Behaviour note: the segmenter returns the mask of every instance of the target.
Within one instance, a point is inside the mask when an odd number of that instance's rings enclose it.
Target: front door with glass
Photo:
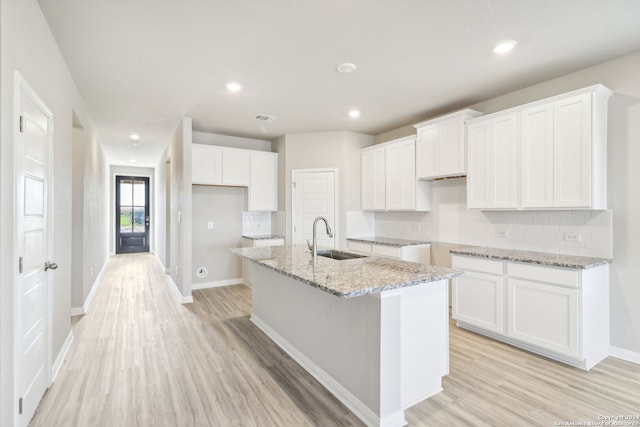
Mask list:
[[[129,253],[149,252],[149,177],[116,176],[116,254]]]

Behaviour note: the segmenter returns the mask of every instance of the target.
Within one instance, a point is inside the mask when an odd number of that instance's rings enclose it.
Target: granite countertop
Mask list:
[[[542,265],[554,267],[559,267],[573,269],[587,269],[612,262],[612,259],[548,253],[518,250],[505,249],[481,247],[466,247],[468,248],[453,249],[449,251],[453,254],[471,256],[484,258]]]
[[[271,234],[244,234],[240,237],[255,240],[260,240],[279,239],[284,239],[284,236]]]
[[[430,244],[430,242],[425,241],[421,241],[402,239],[383,237],[377,237],[367,236],[365,237],[348,237],[347,240],[352,241],[359,242],[376,244],[381,245],[398,247],[407,246],[419,245]]]
[[[257,263],[263,266],[340,297],[354,297],[369,294],[456,277],[463,274],[462,271],[436,266],[432,266],[382,257],[371,256],[348,260],[335,260],[318,256],[315,266],[309,252],[300,248],[293,249],[289,247],[260,247],[256,248],[243,248],[231,249],[232,253]]]

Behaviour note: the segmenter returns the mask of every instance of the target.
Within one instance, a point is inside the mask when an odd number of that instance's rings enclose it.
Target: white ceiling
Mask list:
[[[108,156],[113,164],[129,164],[134,156],[139,166],[153,166],[182,116],[192,117],[195,130],[269,140],[286,133],[344,130],[376,134],[549,79],[640,49],[640,0],[171,0],[38,0],[92,116]],[[517,48],[507,56],[494,55],[491,48],[502,39],[517,39]],[[338,74],[336,66],[345,61],[358,65],[355,74]],[[243,83],[244,91],[230,94],[224,84],[231,80]],[[252,119],[257,113],[278,116],[274,123],[258,123]],[[362,111],[361,118],[351,120],[346,113],[354,107]],[[135,131],[142,137],[135,149],[128,136]]]

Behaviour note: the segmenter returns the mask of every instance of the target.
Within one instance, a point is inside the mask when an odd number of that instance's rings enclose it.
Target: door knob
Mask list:
[[[50,269],[52,270],[56,270],[58,267],[59,266],[55,263],[47,261],[46,263],[45,261],[44,270],[46,271]]]

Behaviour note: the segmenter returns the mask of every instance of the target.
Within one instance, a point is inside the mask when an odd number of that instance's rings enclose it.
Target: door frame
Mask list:
[[[121,206],[119,204],[118,195],[120,195],[120,188],[118,185],[118,180],[140,180],[144,182],[146,181],[145,198],[145,230],[146,240],[145,249],[147,250],[141,253],[151,253],[150,237],[152,233],[151,218],[151,177],[135,175],[115,175],[115,203],[112,209],[115,208],[114,217],[114,238],[115,244],[114,251],[118,254],[118,237],[121,237],[120,228],[120,219],[117,214],[120,210]],[[130,252],[121,252],[119,254],[125,254]],[[137,252],[131,252],[132,253],[139,253]]]
[[[135,168],[131,168],[131,170],[126,172],[111,172],[111,200],[109,208],[110,227],[109,225],[111,244],[112,244],[111,248],[110,255],[116,255],[116,234],[115,225],[116,181],[116,176],[135,177],[143,177],[149,179],[149,215],[151,223],[149,229],[149,253],[155,253],[155,234],[156,230],[155,225],[155,210],[153,209],[154,199],[154,189],[155,185],[153,179],[154,179],[153,175],[146,173],[139,173],[135,172]],[[148,171],[148,167],[144,169]]]
[[[19,240],[23,225],[20,217],[21,185],[21,170],[14,169],[21,159],[19,155],[22,151],[18,142],[20,138],[20,114],[22,110],[21,99],[22,93],[30,98],[42,111],[46,115],[48,120],[46,158],[46,176],[47,180],[46,197],[47,208],[45,221],[47,229],[46,235],[47,245],[45,251],[47,259],[53,259],[53,251],[54,225],[53,217],[54,207],[54,179],[53,168],[54,120],[53,113],[46,105],[20,73],[16,69],[14,73],[13,126],[13,192],[13,222],[14,226],[13,239],[13,247],[15,251],[15,265],[13,277],[13,390],[12,402],[14,425],[18,425],[20,418],[18,403],[20,396],[20,380],[22,373],[22,366],[20,354],[20,340],[22,307],[19,289],[20,285],[20,273],[17,267],[22,250]],[[45,276],[46,284],[44,288],[46,328],[46,352],[45,377],[48,383],[48,389],[52,384],[53,344],[53,323],[52,319],[53,305],[53,293],[49,290],[54,288],[55,280],[55,275],[50,274]]]
[[[308,169],[292,169],[291,174],[291,222],[290,226],[291,236],[291,245],[293,248],[295,235],[294,229],[295,225],[295,207],[296,203],[295,194],[295,174],[298,173],[333,172],[334,174],[334,220],[335,224],[332,225],[332,229],[334,236],[334,246],[336,249],[340,248],[339,235],[339,218],[340,214],[339,205],[339,168],[310,168]]]

